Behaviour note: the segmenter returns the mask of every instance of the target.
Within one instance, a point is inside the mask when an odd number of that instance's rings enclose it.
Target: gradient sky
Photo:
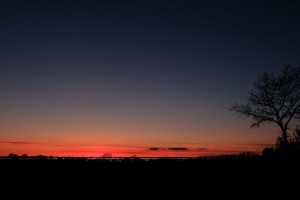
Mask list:
[[[225,109],[235,102],[244,103],[257,77],[264,72],[277,73],[287,64],[300,66],[300,3],[296,1],[288,1],[234,0],[230,1],[198,0],[80,0],[1,0],[0,5],[0,155],[4,156],[10,153],[34,155],[73,156],[101,156],[105,153],[110,153],[114,156],[191,156],[212,155],[245,151],[261,152],[263,148],[273,146],[280,131],[275,125],[266,125],[258,129],[249,129],[251,120],[246,120]]]

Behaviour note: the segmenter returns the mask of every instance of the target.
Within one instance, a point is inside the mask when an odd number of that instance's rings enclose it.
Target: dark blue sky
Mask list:
[[[249,122],[245,123],[223,109],[236,101],[243,104],[254,80],[264,72],[278,73],[285,64],[300,66],[300,3],[296,1],[230,1],[154,0],[132,1],[108,0],[103,1],[51,0],[27,1],[1,0],[0,5],[0,123],[6,132],[0,130],[0,135],[11,140],[25,134],[11,129],[14,124],[19,124],[23,129],[29,125],[36,128],[25,131],[28,136],[34,132],[41,132],[49,126],[62,127],[48,132],[63,132],[67,138],[68,127],[82,123],[81,128],[85,132],[87,126],[91,126],[94,134],[105,125],[107,133],[113,130],[118,138],[124,128],[126,133],[134,132],[139,141],[144,140],[136,135],[148,135],[178,137],[183,143],[191,138],[211,143],[222,134],[229,141],[240,136],[239,143],[247,143],[248,139],[243,133],[229,134],[235,130],[239,132],[244,129],[248,132]],[[264,138],[264,142],[277,138],[274,134],[268,140]],[[224,126],[228,129],[223,134]],[[259,137],[256,142],[263,140]]]

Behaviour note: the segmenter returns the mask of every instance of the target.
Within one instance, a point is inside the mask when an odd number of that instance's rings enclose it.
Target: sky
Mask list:
[[[250,129],[251,119],[245,119],[225,109],[235,103],[246,103],[248,93],[253,87],[253,83],[263,72],[278,73],[287,64],[300,66],[300,5],[299,1],[223,0],[101,0],[1,0],[0,8],[0,156],[5,156],[10,153],[31,155],[74,156],[100,157],[106,153],[110,153],[115,157],[131,156],[146,157],[191,157],[238,153],[245,151],[260,153],[264,148],[273,146],[280,131],[277,126],[270,124],[257,129]]]

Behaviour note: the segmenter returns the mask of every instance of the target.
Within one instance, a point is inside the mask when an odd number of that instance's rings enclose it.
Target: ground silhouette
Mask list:
[[[282,174],[283,170],[299,169],[300,165],[299,159],[265,159],[261,156],[234,156],[221,156],[213,159],[203,158],[184,159],[178,158],[174,159],[168,158],[155,158],[146,160],[137,157],[133,158],[111,159],[62,158],[58,159],[54,157],[49,158],[41,156],[31,159],[28,157],[17,157],[0,159],[1,172],[4,176],[1,178],[4,185],[3,191],[9,188],[16,190],[38,191],[45,192],[42,196],[50,195],[68,195],[68,198],[75,197],[80,194],[84,194],[85,198],[99,196],[100,194],[104,196],[128,198],[132,197],[141,198],[149,197],[156,198],[164,197],[171,198],[197,198],[214,199],[219,198],[242,199],[266,199],[279,198],[286,199],[297,193],[298,184],[293,182],[300,179],[299,173],[295,172],[283,177]]]

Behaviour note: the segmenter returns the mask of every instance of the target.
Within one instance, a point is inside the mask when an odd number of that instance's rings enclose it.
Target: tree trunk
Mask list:
[[[285,154],[289,153],[288,152],[288,143],[287,134],[287,130],[285,129],[283,129],[282,132],[284,142],[284,146],[283,149]]]

